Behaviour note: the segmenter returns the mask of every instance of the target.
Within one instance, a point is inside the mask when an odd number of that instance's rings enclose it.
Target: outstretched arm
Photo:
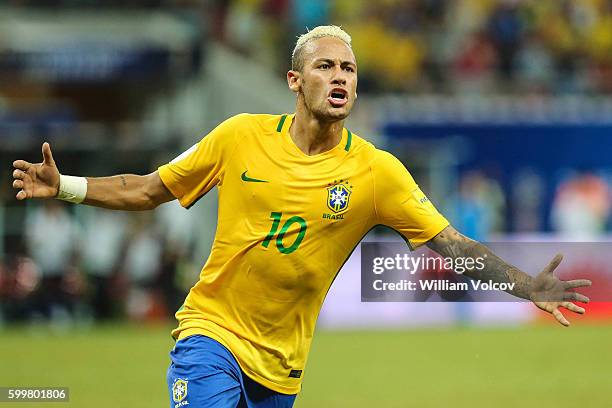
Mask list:
[[[480,257],[486,259],[485,268],[481,270],[475,268],[466,271],[464,275],[477,280],[491,280],[497,283],[515,283],[514,287],[508,293],[521,298],[530,300],[539,308],[552,314],[563,326],[569,326],[569,322],[559,310],[560,306],[577,313],[583,314],[585,310],[571,302],[576,301],[587,303],[589,299],[585,296],[575,292],[570,289],[592,285],[590,280],[583,279],[568,281],[562,281],[554,276],[553,271],[561,263],[562,255],[557,255],[537,277],[532,277],[524,272],[502,260],[483,244],[465,237],[452,227],[449,226],[427,243],[428,247],[444,257],[456,258],[463,257],[469,257],[475,259]]]
[[[87,178],[86,194],[83,203],[89,205],[110,209],[132,211],[152,209],[163,203],[176,199],[162,182],[157,171],[150,174],[142,176],[130,174],[96,178]],[[18,189],[16,196],[17,200],[22,200],[34,198],[58,198],[60,183],[60,174],[52,155],[49,143],[44,143],[42,146],[43,162],[34,164],[23,160],[17,160],[12,164],[15,168],[13,175],[13,188]]]

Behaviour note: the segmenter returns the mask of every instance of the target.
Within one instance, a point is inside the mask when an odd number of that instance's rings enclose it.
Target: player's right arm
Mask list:
[[[171,192],[167,189],[157,171],[150,174],[141,176],[129,174],[95,178],[87,178],[87,186],[84,204],[110,209],[133,211],[153,209],[161,204],[175,199]],[[42,148],[43,161],[39,163],[32,163],[22,160],[16,160],[13,164],[15,169],[13,173],[13,188],[19,190],[16,195],[17,200],[22,200],[34,198],[44,199],[57,197],[60,185],[60,174],[52,155],[49,143],[43,143]]]

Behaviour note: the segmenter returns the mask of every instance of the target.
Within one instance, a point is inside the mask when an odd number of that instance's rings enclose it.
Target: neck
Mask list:
[[[289,130],[289,134],[296,146],[306,154],[311,155],[322,153],[331,149],[338,145],[342,138],[342,132],[344,124],[344,120],[324,122],[317,118],[302,104],[298,103],[296,107],[296,114]]]

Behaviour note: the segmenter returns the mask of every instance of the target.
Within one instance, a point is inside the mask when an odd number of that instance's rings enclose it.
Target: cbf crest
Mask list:
[[[341,219],[340,215],[334,215],[342,213],[348,209],[350,200],[352,186],[350,184],[348,180],[334,180],[327,188],[327,206],[334,214],[324,214],[324,218],[333,219]]]
[[[177,404],[173,405],[177,408],[189,404],[185,399],[187,396],[187,388],[188,384],[187,380],[185,380],[178,378],[180,379],[175,380],[172,387],[172,395],[173,401]]]

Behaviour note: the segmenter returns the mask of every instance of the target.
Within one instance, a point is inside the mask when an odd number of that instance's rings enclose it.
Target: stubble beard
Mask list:
[[[323,99],[322,103],[318,104],[315,102],[313,105],[306,96],[303,91],[300,91],[300,95],[299,97],[303,98],[304,104],[306,108],[311,115],[321,123],[331,123],[340,121],[345,119],[348,117],[350,110],[343,114],[335,114],[334,112],[330,112],[329,108],[327,106],[327,98]]]

